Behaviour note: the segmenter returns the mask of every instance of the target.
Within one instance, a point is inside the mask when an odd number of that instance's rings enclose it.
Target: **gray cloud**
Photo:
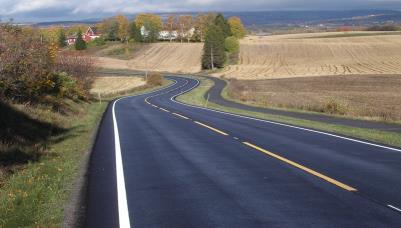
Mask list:
[[[0,15],[3,19],[12,17],[19,21],[64,20],[74,20],[88,18],[98,18],[118,13],[123,13],[130,14],[140,12],[164,12],[197,11],[250,11],[273,10],[334,10],[357,9],[401,9],[401,0],[338,0],[334,1],[322,0],[249,0],[245,1],[241,0],[141,0],[71,0],[67,1],[63,0],[0,0]]]

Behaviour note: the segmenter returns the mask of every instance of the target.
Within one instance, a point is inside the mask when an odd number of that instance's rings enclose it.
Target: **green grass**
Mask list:
[[[329,132],[370,141],[398,147],[401,147],[401,134],[369,129],[352,127],[341,125],[330,124],[294,118],[249,111],[226,107],[216,104],[208,102],[206,107],[213,109],[237,114],[283,123]],[[204,98],[204,94],[213,86],[213,82],[209,79],[201,77],[196,77],[201,83],[199,87],[188,93],[178,97],[177,100],[188,104],[205,107],[207,102]]]
[[[62,225],[64,218],[64,209],[72,190],[72,184],[77,176],[82,158],[89,149],[93,138],[94,132],[108,104],[114,98],[110,98],[101,103],[96,101],[89,103],[78,103],[70,102],[72,113],[65,115],[49,111],[42,107],[29,107],[27,113],[53,123],[62,124],[64,128],[68,129],[66,132],[46,139],[44,151],[38,160],[32,161],[25,164],[21,164],[11,167],[12,173],[3,178],[3,182],[0,188],[0,227],[58,227]],[[172,83],[171,81],[166,81],[164,85],[130,93],[124,95],[135,95],[159,89]]]

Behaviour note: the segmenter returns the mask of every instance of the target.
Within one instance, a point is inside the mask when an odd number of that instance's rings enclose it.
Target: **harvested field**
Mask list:
[[[123,93],[129,91],[138,87],[144,86],[147,82],[142,78],[138,77],[116,76],[112,76],[108,77],[97,77],[91,90],[91,93],[95,95],[99,94],[99,93],[103,96],[111,95],[116,94]]]
[[[401,122],[401,75],[371,75],[359,76],[349,75],[347,76],[330,76],[312,77],[260,80],[230,80],[228,91],[228,96],[246,103],[264,107],[273,107],[295,109],[356,117],[371,119]]]
[[[354,34],[334,33],[301,34],[289,35],[267,36],[251,36],[247,37],[241,41],[241,46],[239,64],[229,66],[221,72],[214,74],[216,76],[224,76],[228,78],[233,78],[250,80],[257,79],[282,78],[313,76],[342,75],[393,74],[401,74],[401,35],[394,33],[396,35],[389,35],[390,33],[381,34],[377,32],[359,32]]]
[[[201,60],[203,44],[201,43],[155,43],[153,44],[144,44],[143,47],[136,49],[135,53],[132,54],[133,58],[128,60],[124,60],[106,57],[99,57],[97,65],[98,67],[114,69],[126,69],[143,71],[143,70],[171,72],[194,73],[201,71]]]

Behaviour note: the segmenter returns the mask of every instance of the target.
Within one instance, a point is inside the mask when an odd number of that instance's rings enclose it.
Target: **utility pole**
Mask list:
[[[214,69],[214,58],[213,51],[213,47],[211,47],[211,67],[213,71]]]

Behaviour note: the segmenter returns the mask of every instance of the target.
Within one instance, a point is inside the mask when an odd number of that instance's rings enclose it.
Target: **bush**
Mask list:
[[[154,72],[149,75],[148,76],[147,81],[147,85],[152,86],[161,86],[163,84],[163,80],[164,78],[161,74],[157,72]]]
[[[225,38],[225,50],[230,53],[233,53],[238,52],[240,47],[239,42],[237,38],[233,36],[232,36]]]
[[[106,45],[106,40],[102,37],[98,38],[96,38],[92,40],[92,41],[88,43],[89,46],[96,47],[102,46]]]

